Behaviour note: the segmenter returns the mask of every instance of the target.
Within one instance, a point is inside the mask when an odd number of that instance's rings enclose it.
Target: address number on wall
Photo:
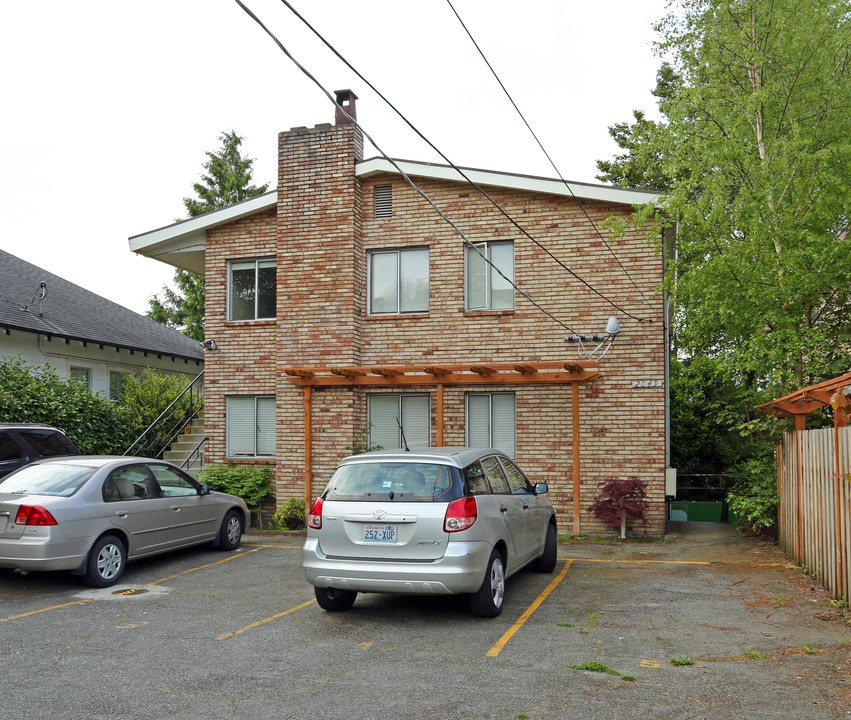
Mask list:
[[[664,380],[641,380],[639,381],[632,381],[632,388],[655,388],[664,387]]]

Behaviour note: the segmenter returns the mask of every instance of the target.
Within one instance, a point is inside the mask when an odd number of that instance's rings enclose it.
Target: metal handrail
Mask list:
[[[140,455],[146,457],[159,458],[172,443],[179,434],[198,414],[203,407],[203,369],[175,399],[127,449],[123,455]]]
[[[197,462],[199,466],[203,466],[204,460],[203,446],[205,445],[209,438],[206,436],[200,440],[180,465],[181,469],[191,471],[191,469],[195,464]]]

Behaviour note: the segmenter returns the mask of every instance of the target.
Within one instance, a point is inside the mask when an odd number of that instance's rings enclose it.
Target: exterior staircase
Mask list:
[[[185,469],[189,472],[195,474],[204,467],[204,441],[206,437],[204,425],[204,415],[202,410],[176,439],[163,454],[163,459]]]

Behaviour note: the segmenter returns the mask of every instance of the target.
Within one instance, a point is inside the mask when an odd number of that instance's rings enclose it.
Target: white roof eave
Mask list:
[[[644,190],[625,189],[612,186],[563,181],[555,179],[467,168],[456,169],[450,166],[399,160],[394,161],[398,167],[385,158],[374,158],[358,163],[356,173],[359,177],[366,178],[375,175],[385,173],[400,175],[400,170],[410,176],[464,183],[468,182],[467,178],[478,185],[499,187],[525,191],[631,205],[658,204],[662,193]]]
[[[663,205],[662,193],[643,190],[624,189],[610,186],[571,182],[539,177],[466,168],[457,169],[450,166],[400,160],[392,162],[384,158],[374,158],[356,163],[356,175],[362,179],[381,174],[400,175],[402,170],[408,176],[453,182],[465,183],[469,180],[481,186],[488,186],[634,206],[649,204]],[[203,273],[207,230],[274,208],[277,203],[277,191],[273,190],[262,195],[192,218],[129,238],[130,251],[194,272]]]

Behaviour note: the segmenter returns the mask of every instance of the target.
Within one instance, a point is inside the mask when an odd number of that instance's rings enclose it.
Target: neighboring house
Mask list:
[[[51,365],[62,377],[73,377],[99,392],[112,398],[119,391],[124,377],[144,368],[194,377],[203,370],[204,354],[200,344],[190,338],[80,287],[0,249],[0,357],[22,356],[27,364],[35,366]]]
[[[524,230],[596,290],[589,290],[509,221],[451,167],[400,160],[401,168],[477,246],[473,251],[386,159],[362,159],[363,133],[338,112],[337,123],[280,133],[278,190],[130,239],[131,250],[207,276],[205,420],[208,461],[273,465],[277,504],[292,496],[309,500],[321,490],[347,449],[363,440],[386,447],[427,445],[493,445],[511,454],[535,481],[548,482],[562,532],[607,532],[588,510],[604,479],[635,476],[649,482],[650,505],[646,525],[633,523],[632,531],[664,534],[667,395],[665,303],[659,289],[663,274],[661,240],[630,231],[605,243],[591,222],[607,237],[606,218],[630,219],[634,205],[656,201],[656,194],[488,171],[466,170]],[[585,359],[565,337],[572,334],[528,301],[508,280],[577,333],[600,335],[613,314],[623,328],[604,359]],[[354,95],[342,90],[338,95],[354,115]]]

